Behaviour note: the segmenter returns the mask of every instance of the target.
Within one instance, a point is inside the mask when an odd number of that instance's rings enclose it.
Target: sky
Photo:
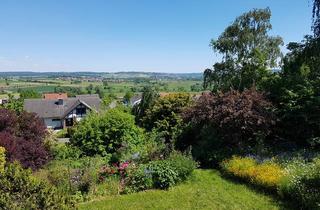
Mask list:
[[[210,40],[219,36],[227,26],[231,24],[236,17],[254,8],[261,8],[270,7],[272,14],[271,22],[274,28],[269,34],[282,36],[285,43],[302,40],[304,35],[310,34],[312,4],[311,0],[63,0],[0,0],[0,71],[33,71],[37,72],[56,71],[84,71],[107,72],[130,71],[165,72],[183,73],[192,72],[202,72],[205,68],[209,68],[221,58],[209,46]]]

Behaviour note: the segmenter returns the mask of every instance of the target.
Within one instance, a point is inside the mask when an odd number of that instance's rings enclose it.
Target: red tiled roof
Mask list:
[[[68,97],[66,93],[45,93],[44,95],[43,93],[43,98],[46,99],[50,100],[53,99],[67,99]]]

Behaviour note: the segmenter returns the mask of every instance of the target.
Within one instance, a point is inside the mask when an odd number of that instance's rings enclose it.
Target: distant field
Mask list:
[[[175,80],[170,79],[148,80],[120,80],[108,81],[106,86],[103,82],[95,81],[90,82],[88,81],[66,80],[53,79],[47,78],[40,78],[36,79],[29,80],[13,79],[5,80],[0,78],[0,95],[9,92],[17,95],[19,89],[26,90],[32,90],[36,91],[40,93],[49,92],[54,92],[55,88],[59,86],[64,87],[71,87],[80,88],[83,90],[91,84],[94,88],[98,86],[106,93],[112,93],[118,96],[123,96],[126,92],[131,91],[136,93],[140,92],[144,86],[151,85],[157,87],[159,92],[199,92],[193,88],[190,87],[194,86],[201,87],[202,80],[183,80],[179,79]]]

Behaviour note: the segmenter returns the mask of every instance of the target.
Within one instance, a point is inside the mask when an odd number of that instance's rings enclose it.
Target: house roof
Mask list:
[[[47,93],[43,94],[44,99],[64,99],[68,98],[67,93]]]
[[[100,105],[101,101],[99,97],[93,96],[89,97],[88,95],[87,97],[79,98],[70,98],[62,99],[64,104],[60,105],[59,104],[57,99],[25,99],[24,104],[24,108],[26,111],[36,113],[39,117],[44,118],[57,118],[61,119],[63,118],[79,104],[83,104],[89,108],[97,111],[100,109]]]

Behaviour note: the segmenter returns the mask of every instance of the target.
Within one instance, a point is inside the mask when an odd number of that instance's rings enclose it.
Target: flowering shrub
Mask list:
[[[267,162],[259,164],[256,160],[248,157],[240,157],[234,156],[229,160],[223,161],[221,165],[222,169],[228,174],[246,181],[250,183],[267,189],[276,190],[280,184],[282,179],[284,178],[286,174],[285,170],[281,168],[277,163]]]
[[[5,159],[5,149],[2,147],[0,147],[0,173],[4,171]]]
[[[320,158],[314,160],[310,163],[306,163],[299,161],[294,161],[287,166],[286,169],[288,175],[282,182],[279,189],[280,195],[286,198],[291,199],[298,203],[302,209],[320,209]]]
[[[224,170],[230,174],[231,174],[234,176],[244,179],[246,179],[250,177],[250,174],[253,174],[253,170],[256,166],[257,164],[255,160],[247,157],[243,158],[235,156],[234,156],[229,160],[223,161],[221,165]]]
[[[113,166],[108,166],[106,165],[101,167],[99,173],[99,181],[103,181],[107,178],[111,176],[117,175],[121,177],[122,178],[126,177],[127,171],[126,171],[130,163],[127,161],[120,163],[115,163],[111,165]]]

